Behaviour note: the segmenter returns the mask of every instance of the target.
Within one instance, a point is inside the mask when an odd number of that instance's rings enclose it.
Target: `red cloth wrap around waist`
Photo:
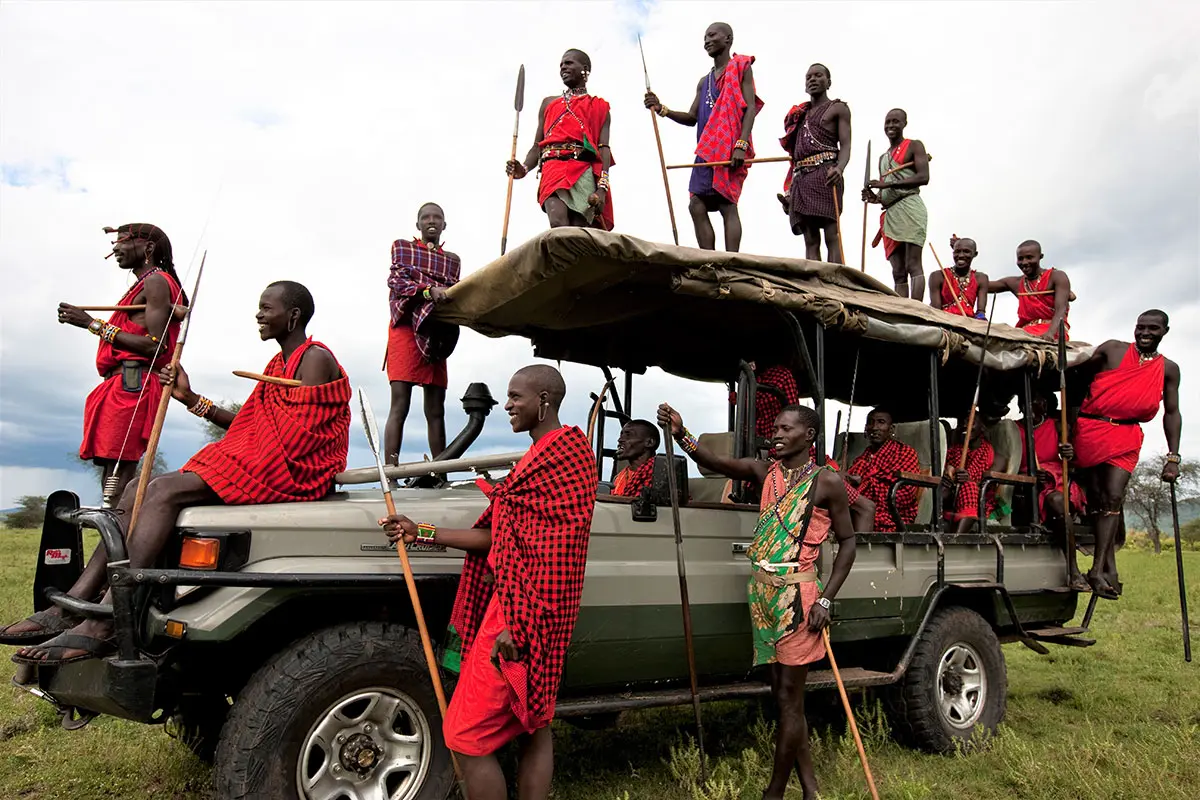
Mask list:
[[[153,425],[154,413],[161,396],[162,386],[152,374],[170,362],[181,323],[171,315],[164,339],[162,330],[152,334],[161,340],[152,365],[146,356],[121,349],[115,344],[100,340],[96,358],[96,371],[105,380],[90,393],[85,401],[83,434],[79,454],[80,459],[96,459],[136,461],[144,454]],[[180,302],[181,292],[179,284],[166,272],[151,272],[138,281],[120,298],[119,305],[131,305],[143,291],[146,282],[152,275],[167,282],[172,304]],[[122,361],[137,361],[143,366],[142,385],[139,390],[129,391],[124,390],[120,369]],[[145,327],[133,322],[129,312],[117,311],[107,320],[122,332],[144,337],[149,333]]]
[[[941,292],[942,310],[948,313],[969,317],[974,317],[979,287],[975,270],[970,270],[968,283],[966,287],[960,287],[956,275],[951,269],[943,268],[943,281]]]
[[[1051,276],[1054,270],[1051,268],[1046,270],[1033,282],[1023,277],[1019,283],[1018,302],[1018,318],[1017,327],[1034,336],[1044,335],[1049,330],[1055,311],[1055,291],[1051,285]],[[1069,335],[1069,325],[1064,314],[1064,323]]]
[[[1164,380],[1164,358],[1159,355],[1140,365],[1136,345],[1130,344],[1121,362],[1115,369],[1102,371],[1095,376],[1080,410],[1081,414],[1089,414],[1117,420],[1134,420],[1140,423],[1149,422],[1157,415],[1163,394]],[[1082,468],[1108,463],[1131,472],[1136,465],[1144,437],[1140,424],[1115,424],[1101,420],[1080,416],[1076,424],[1074,443],[1077,464]]]
[[[596,459],[586,436],[578,427],[565,427],[544,436],[531,448],[507,477],[490,490],[491,503],[474,527],[492,529],[489,555],[467,554],[450,622],[463,639],[465,658],[469,658],[492,592],[497,592],[513,643],[523,653],[524,670],[503,671],[515,690],[512,711],[529,731],[551,720],[565,657],[579,608],[597,486]]]
[[[1035,471],[1040,470],[1052,475],[1053,483],[1041,485],[1039,493],[1039,505],[1045,519],[1047,507],[1046,503],[1050,494],[1063,491],[1064,477],[1062,463],[1058,451],[1060,440],[1059,422],[1048,418],[1034,429]],[[1071,509],[1083,509],[1085,504],[1085,494],[1077,481],[1071,480],[1069,503]],[[1022,425],[1018,428],[1021,440],[1021,472],[1030,473],[1028,468],[1025,427]]]
[[[339,366],[340,379],[317,386],[286,387],[260,382],[243,405],[224,437],[200,450],[180,470],[195,473],[229,505],[316,500],[331,491],[335,474],[345,470],[348,452],[351,389],[347,375]],[[282,354],[277,354],[263,371],[266,376],[294,378],[304,353],[312,346],[325,347],[310,338],[284,363]]]
[[[586,139],[599,152],[599,144],[609,144],[600,140],[601,131],[610,111],[609,103],[602,98],[589,95],[575,95],[570,98],[570,107],[563,98],[556,98],[546,105],[544,119],[546,127],[540,148],[552,143],[574,142],[582,145]],[[568,190],[576,184],[585,171],[591,170],[598,182],[604,169],[598,153],[596,161],[550,159],[542,162],[537,204],[541,207],[553,193],[561,189]],[[601,213],[598,218],[604,230],[612,230],[614,222],[612,194],[610,190]],[[616,164],[610,153],[610,164]]]
[[[718,93],[706,124],[695,149],[695,154],[702,162],[725,161],[732,157],[735,143],[740,139],[747,104],[741,87],[746,71],[756,61],[753,56],[734,54],[724,70],[718,82]],[[750,168],[748,163],[735,170],[728,167],[713,167],[713,190],[732,202],[737,203]],[[750,148],[746,153],[746,159],[752,159],[755,155],[751,136],[747,136]],[[765,103],[755,94],[756,111],[760,110]]]

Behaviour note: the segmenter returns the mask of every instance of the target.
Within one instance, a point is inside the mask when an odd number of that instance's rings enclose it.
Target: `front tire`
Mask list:
[[[335,798],[383,797],[389,800],[444,800],[454,783],[452,764],[441,735],[441,717],[417,632],[400,625],[380,622],[344,623],[315,632],[290,645],[254,674],[232,708],[217,745],[214,784],[221,800],[324,800]]]
[[[999,641],[991,627],[979,614],[967,608],[952,606],[936,611],[921,635],[911,663],[901,683],[892,690],[890,706],[893,724],[908,743],[930,752],[950,753],[978,742],[972,737],[978,727],[989,737],[1005,717],[1007,693],[1006,665]]]

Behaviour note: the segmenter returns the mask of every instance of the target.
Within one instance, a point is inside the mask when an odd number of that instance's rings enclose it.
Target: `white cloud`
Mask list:
[[[0,508],[10,508],[15,506],[18,498],[29,495],[36,496],[45,496],[56,490],[65,490],[74,492],[79,495],[84,504],[98,504],[100,500],[100,486],[91,471],[47,468],[16,468],[0,465]]]
[[[1187,345],[1199,335],[1195,213],[1200,182],[1195,155],[1198,103],[1191,36],[1200,13],[1181,4],[1141,4],[1136,15],[1117,4],[644,3],[588,4],[586,17],[549,3],[309,3],[294,4],[6,4],[0,34],[0,162],[20,174],[0,185],[0,267],[8,289],[0,300],[0,376],[4,392],[0,445],[47,430],[14,430],[11,405],[31,369],[77,406],[95,383],[93,337],[53,323],[57,301],[112,303],[127,284],[109,259],[102,225],[152,221],[172,235],[178,268],[190,283],[200,248],[210,254],[185,361],[196,388],[214,397],[239,398],[250,389],[228,371],[261,368],[274,352],[257,338],[252,318],[258,293],[271,279],[299,279],[312,289],[319,309],[310,331],[329,345],[384,415],[389,391],[380,366],[385,345],[387,252],[392,239],[411,234],[417,206],[433,198],[448,211],[447,244],[472,272],[498,255],[512,117],[510,101],[518,63],[527,65],[527,95],[518,150],[530,147],[538,98],[559,91],[556,64],[566,47],[583,47],[593,58],[592,91],[613,102],[613,196],[619,231],[665,241],[669,231],[634,31],[642,29],[652,86],[670,106],[685,107],[709,62],[700,46],[705,25],[717,18],[734,23],[737,51],[754,54],[759,94],[767,101],[754,135],[760,153],[775,154],[785,110],[803,98],[802,74],[812,60],[832,67],[835,95],[848,100],[856,124],[850,183],[861,173],[867,137],[880,152],[883,112],[899,104],[935,158],[927,198],[932,242],[944,252],[949,234],[973,235],[981,246],[980,268],[1011,275],[1016,242],[1040,238],[1052,263],[1070,272],[1080,298],[1072,314],[1078,339],[1127,338],[1134,316],[1149,304],[1165,307],[1176,322],[1164,349],[1194,376],[1200,363]],[[450,364],[449,429],[462,423],[456,400],[470,381],[484,380],[500,399],[511,371],[532,359],[523,339],[491,340],[467,332]],[[802,255],[775,200],[784,166],[754,167],[742,198],[745,251]],[[693,429],[723,427],[726,392],[656,376],[638,381],[634,412],[649,417],[656,402],[668,398],[687,413]],[[545,228],[530,179],[515,184],[510,246]],[[603,382],[596,369],[570,365],[568,414],[582,424],[587,395]],[[174,467],[201,441],[193,421],[175,407],[168,421]],[[666,123],[661,130],[669,162],[690,161],[695,131]],[[670,177],[683,243],[694,241],[685,208],[687,175],[677,170]],[[847,255],[858,254],[861,207],[851,202],[843,217]],[[413,456],[425,449],[419,402],[413,402],[404,450]],[[868,252],[868,273],[887,283],[889,269],[879,250]],[[1185,428],[1185,452],[1200,452],[1200,427]],[[485,435],[506,442],[503,415],[496,414]],[[137,47],[117,47],[103,31],[135,35]],[[1013,319],[1016,303],[1004,297],[997,316]],[[1150,425],[1147,448],[1161,448],[1161,429]],[[916,17],[920,23],[895,34],[896,21]],[[356,422],[354,457],[365,456]],[[819,18],[821,33],[797,34]]]

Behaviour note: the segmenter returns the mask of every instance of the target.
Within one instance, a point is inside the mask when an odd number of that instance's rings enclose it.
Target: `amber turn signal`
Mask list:
[[[220,547],[220,540],[213,538],[202,538],[184,537],[182,544],[180,567],[202,570],[213,570],[217,569]]]
[[[174,620],[167,620],[165,627],[165,633],[169,638],[182,639],[186,633],[187,627],[186,623]]]

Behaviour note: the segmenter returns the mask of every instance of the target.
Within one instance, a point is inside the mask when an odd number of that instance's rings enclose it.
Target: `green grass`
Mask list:
[[[898,800],[923,800],[950,796],[967,800],[1000,800],[1014,797],[1050,800],[1103,800],[1192,798],[1200,785],[1200,660],[1190,666],[1182,661],[1173,553],[1125,552],[1119,558],[1127,595],[1118,603],[1101,603],[1092,624],[1099,644],[1089,649],[1052,648],[1050,656],[1039,656],[1017,644],[1005,647],[1009,681],[1008,716],[999,736],[984,750],[956,756],[932,756],[908,750],[890,741],[886,723],[869,697],[862,700],[858,717],[881,797]],[[724,703],[704,707],[711,776],[707,787],[695,787],[699,755],[689,739],[691,708],[667,709],[626,714],[615,729],[588,732],[557,723],[555,799],[704,800],[760,798],[769,768],[771,733],[756,704]],[[48,704],[7,685],[14,667],[4,658],[0,668],[0,798],[30,800],[57,798],[162,798],[192,800],[212,797],[207,768],[161,729],[102,717],[78,733],[62,731]],[[0,531],[0,620],[9,621],[29,613],[36,535]],[[867,797],[853,741],[828,727],[818,733],[814,758],[825,800]],[[1186,552],[1185,557],[1192,579],[1191,606],[1200,615],[1200,553]],[[794,782],[788,798],[801,796]]]

